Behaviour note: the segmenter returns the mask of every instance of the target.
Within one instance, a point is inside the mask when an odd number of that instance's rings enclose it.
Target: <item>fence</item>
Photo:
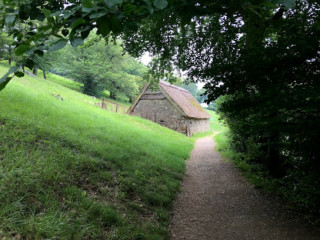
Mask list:
[[[126,113],[128,109],[128,107],[120,104],[116,103],[113,102],[103,98],[101,103],[95,103],[96,105],[105,110],[118,113]]]

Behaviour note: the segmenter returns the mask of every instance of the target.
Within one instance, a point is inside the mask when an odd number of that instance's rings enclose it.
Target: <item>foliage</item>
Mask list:
[[[187,90],[196,98],[199,103],[203,103],[206,98],[207,98],[204,94],[205,89],[198,89],[198,87],[195,83],[191,82],[184,82],[180,84],[178,84],[178,86],[183,88]]]
[[[320,5],[318,1],[308,0],[300,0],[293,6],[282,6],[263,1],[248,2],[240,1],[227,1],[224,8],[219,8],[220,1],[198,1],[197,8],[190,4],[190,9],[169,9],[144,21],[136,32],[125,32],[124,36],[126,49],[133,54],[148,51],[157,56],[162,67],[173,64],[186,73],[190,79],[204,81],[208,101],[212,101],[222,95],[226,95],[221,101],[219,109],[222,117],[229,127],[233,150],[244,155],[249,164],[262,164],[272,177],[282,179],[289,192],[294,195],[300,208],[319,214],[320,192],[316,188],[320,180],[319,148],[317,142],[320,135],[319,95],[320,89],[319,77],[320,73],[320,42],[316,36],[320,35]]]
[[[38,55],[35,55],[32,60],[34,61],[34,67],[33,72],[36,76],[37,74],[38,69],[41,69],[43,72],[44,78],[46,78],[46,74],[45,72],[49,71],[52,67],[53,63],[55,62],[58,55],[57,54],[57,53],[44,52],[42,56]]]
[[[185,72],[190,79],[206,81],[206,93],[209,102],[223,95],[227,95],[221,104],[220,109],[222,116],[229,125],[234,149],[240,153],[246,155],[251,162],[264,164],[273,177],[284,179],[301,206],[317,212],[319,208],[319,190],[314,190],[320,179],[319,149],[316,143],[320,134],[319,97],[319,75],[320,71],[319,40],[319,0],[246,0],[240,1],[212,0],[130,1],[49,1],[44,4],[40,1],[29,1],[7,0],[0,4],[0,24],[7,27],[23,23],[24,29],[12,28],[11,35],[15,41],[15,54],[24,57],[23,64],[32,68],[34,64],[31,57],[47,49],[52,51],[64,48],[69,40],[73,46],[82,45],[92,29],[97,28],[97,34],[101,35],[109,40],[109,32],[113,33],[114,38],[119,35],[123,38],[125,49],[136,57],[147,51],[158,58],[152,68],[156,76],[168,75],[177,68]],[[0,90],[4,87],[19,68],[13,67],[7,75],[0,79]],[[46,22],[45,26],[37,27],[37,21]]]
[[[13,56],[11,46],[12,41],[13,41],[11,37],[9,37],[7,33],[4,31],[2,31],[0,35],[0,59],[3,60],[7,60],[11,61],[11,60]]]
[[[0,238],[43,239],[138,239],[163,239],[167,237],[168,211],[177,191],[184,172],[185,162],[193,146],[193,141],[182,135],[146,120],[135,117],[107,112],[98,108],[93,105],[94,99],[55,83],[51,81],[52,74],[48,74],[48,81],[27,76],[13,81],[0,95],[0,160],[0,200]],[[3,75],[8,68],[0,65],[0,71]],[[58,94],[64,98],[63,102],[53,96]]]
[[[295,4],[293,0],[287,0],[259,1],[247,0],[238,2],[234,1],[227,2],[220,0],[213,2],[206,0],[199,1],[193,0],[189,1],[173,0],[168,1],[164,0],[107,1],[97,0],[69,1],[44,1],[38,0],[34,1],[28,0],[24,1],[16,0],[5,0],[0,2],[0,24],[1,28],[7,27],[10,29],[9,33],[14,40],[15,54],[24,58],[18,64],[25,65],[32,69],[34,66],[35,55],[42,55],[44,50],[55,51],[61,49],[70,41],[72,46],[76,47],[83,44],[84,41],[93,29],[97,29],[97,34],[108,39],[111,34],[115,37],[123,32],[134,32],[138,30],[140,21],[159,12],[160,13],[173,10],[186,23],[190,22],[191,18],[212,11],[222,14],[225,10],[234,12],[240,9],[244,9],[257,14],[256,8],[263,6],[274,8],[276,2],[281,2],[287,7],[291,7]],[[154,51],[168,55],[172,54],[165,47],[153,49]],[[11,76],[7,76],[1,79],[1,83],[10,81]],[[155,40],[154,36],[150,35],[150,39]],[[17,28],[18,25],[24,26],[21,28]]]
[[[126,98],[132,100],[138,93],[144,83],[143,77],[146,72],[146,67],[145,67],[127,54],[123,54],[123,50],[120,45],[120,41],[116,44],[106,44],[105,40],[98,37],[94,34],[92,34],[85,43],[84,46],[74,48],[69,45],[65,48],[59,51],[59,55],[54,63],[54,72],[67,76],[83,84],[82,93],[94,96],[101,96],[103,90],[108,90],[110,93],[110,97],[114,99],[121,99]]]
[[[168,3],[166,0],[138,0],[133,3],[130,1],[120,1],[114,0],[106,1],[96,0],[68,1],[60,0],[56,1],[28,0],[24,1],[16,0],[5,0],[0,2],[0,25],[2,29],[6,27],[10,28],[9,34],[14,40],[15,55],[24,57],[18,65],[24,65],[31,69],[34,67],[34,61],[36,54],[41,56],[46,49],[51,52],[56,51],[66,46],[69,41],[73,47],[83,45],[84,41],[89,35],[92,30],[96,29],[98,34],[108,40],[112,32],[114,37],[125,29],[136,29],[138,21],[142,18],[167,7]],[[9,81],[11,76],[5,77],[0,83]],[[22,28],[17,28],[18,25],[22,25]]]

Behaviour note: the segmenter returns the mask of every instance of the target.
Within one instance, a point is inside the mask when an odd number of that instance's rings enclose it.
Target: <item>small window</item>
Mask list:
[[[164,120],[160,120],[159,123],[164,124],[166,122]]]

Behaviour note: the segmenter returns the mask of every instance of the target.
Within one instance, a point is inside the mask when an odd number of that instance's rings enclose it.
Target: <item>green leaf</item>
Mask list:
[[[163,9],[167,7],[168,6],[168,2],[165,0],[155,0],[154,2],[154,6],[157,8],[162,10]]]
[[[85,30],[87,31],[81,31],[81,36],[83,39],[87,38],[90,33],[90,30]]]
[[[93,7],[93,3],[92,0],[82,0],[81,2],[84,7],[87,8],[92,8]]]
[[[123,0],[109,0],[109,3],[114,5],[123,3]]]
[[[23,72],[19,71],[17,72],[15,72],[14,75],[20,78],[21,76],[22,78],[25,74]]]
[[[102,17],[107,14],[105,11],[103,12],[99,12],[91,14],[90,15],[89,17],[92,19],[94,18],[98,18]]]
[[[51,52],[57,51],[57,50],[61,49],[66,46],[67,42],[67,40],[63,39],[61,39],[59,40],[52,45],[50,46],[48,50]]]
[[[83,7],[82,10],[82,12],[87,13],[93,12],[95,9],[91,8],[87,8]]]
[[[9,82],[12,78],[13,77],[9,77],[9,75],[16,72],[19,68],[19,66],[15,66],[11,67],[7,73],[2,77],[0,79],[0,91],[5,88],[5,87]]]
[[[38,12],[35,17],[37,20],[42,22],[45,18],[45,15],[43,13],[39,12]]]
[[[91,27],[87,25],[84,27],[76,29],[76,31],[77,33],[86,31],[91,30]]]
[[[30,49],[30,46],[29,45],[21,44],[15,49],[15,55],[20,56],[26,52],[26,51]]]
[[[13,15],[9,14],[11,15],[6,15],[5,20],[6,23],[8,24],[12,24],[15,20],[16,16],[14,15]]]
[[[50,19],[51,11],[47,9],[43,9],[43,12],[45,16],[48,20],[49,17]]]
[[[72,23],[71,28],[76,28],[78,25],[86,23],[87,22],[83,19],[81,18],[79,19],[78,19]]]
[[[106,17],[101,18],[97,19],[97,25],[99,32],[103,37],[107,36],[110,32],[111,31],[110,28],[109,23],[110,19]]]
[[[43,56],[44,54],[43,50],[37,49],[37,51],[36,49],[34,53],[40,56]]]
[[[82,38],[78,37],[75,38],[71,40],[71,45],[76,48],[76,47],[80,46],[84,44],[84,40]]]
[[[51,11],[47,9],[43,9],[43,12],[48,22],[49,23],[53,23],[54,20],[52,16],[51,18]]]
[[[275,3],[271,2],[262,2],[261,5],[262,6],[266,7],[275,8],[277,5]]]
[[[113,17],[109,20],[111,20],[111,30],[115,33],[116,33],[120,32],[122,27],[119,20],[115,17]]]
[[[106,0],[104,1],[107,7],[111,8],[115,6],[116,5],[122,4],[123,2],[123,0]]]
[[[0,80],[1,84],[0,82],[0,91],[3,90],[12,78],[13,77],[6,77],[4,81],[2,82],[1,83],[2,77]]]
[[[21,66],[14,66],[10,68],[7,74],[9,75],[17,71],[20,67]],[[1,83],[1,79],[0,81]]]
[[[33,69],[33,68],[35,64],[33,60],[32,59],[28,59],[24,64],[24,66],[30,68],[28,69]]]
[[[52,26],[48,25],[44,26],[40,26],[38,29],[39,31],[44,32],[52,28]]]
[[[54,12],[50,14],[50,17],[58,16],[64,13],[64,11],[63,10],[59,10],[59,11]]]
[[[296,0],[281,0],[281,3],[288,9],[294,8],[296,4]]]

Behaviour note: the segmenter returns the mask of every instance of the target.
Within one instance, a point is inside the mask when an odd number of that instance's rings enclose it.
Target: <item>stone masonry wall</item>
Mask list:
[[[193,119],[189,121],[193,123],[190,124],[190,135],[192,135],[198,132],[205,132],[210,130],[210,124],[209,119]]]
[[[147,89],[138,102],[130,115],[135,115],[147,119],[174,130],[187,135],[192,135],[197,132],[202,131],[209,131],[209,120],[189,119],[185,118],[166,98],[160,91],[152,91],[149,89]]]

